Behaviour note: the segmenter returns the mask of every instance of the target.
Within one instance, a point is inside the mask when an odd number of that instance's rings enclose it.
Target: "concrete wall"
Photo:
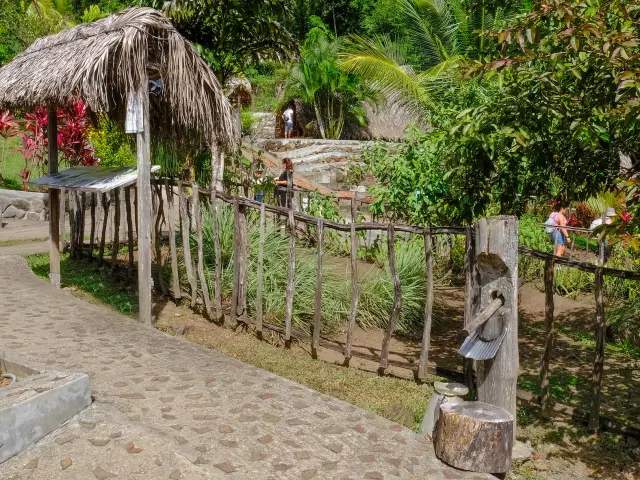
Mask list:
[[[12,218],[43,221],[48,220],[48,194],[44,193],[13,190],[0,189],[0,208],[1,218]]]

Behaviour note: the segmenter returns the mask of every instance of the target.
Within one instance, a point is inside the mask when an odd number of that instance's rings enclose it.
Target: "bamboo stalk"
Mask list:
[[[419,360],[418,377],[421,381],[426,381],[428,370],[428,362],[430,343],[430,338],[432,323],[433,300],[434,296],[433,287],[434,287],[433,276],[433,265],[432,242],[431,228],[427,227],[424,230],[424,245],[425,255],[426,277],[426,293],[423,332],[421,346],[421,351]]]
[[[394,332],[396,323],[400,315],[402,304],[401,284],[396,266],[395,249],[395,232],[392,223],[388,230],[388,251],[390,272],[393,279],[394,289],[394,301],[387,328],[383,341],[381,350],[380,359],[379,374],[383,374],[388,366],[388,361],[391,339]]]
[[[351,293],[352,297],[346,343],[344,365],[348,367],[352,354],[351,352],[352,348],[353,338],[356,326],[357,313],[359,302],[359,293],[357,273],[357,247],[356,226],[357,216],[356,201],[355,196],[351,198],[351,223],[350,227],[351,232],[350,236],[351,242]]]
[[[600,427],[600,416],[601,388],[604,365],[604,360],[606,337],[606,329],[604,305],[603,293],[604,285],[604,272],[602,266],[596,270],[595,285],[596,314],[595,318],[596,336],[596,346],[592,377],[591,394],[591,406],[588,426],[591,431],[598,431]]]
[[[199,195],[199,188],[197,184],[194,184],[193,194],[194,198],[194,213],[196,220],[198,259],[197,267],[206,314],[209,319],[212,319],[212,311],[208,284],[205,277],[204,267],[203,238],[202,213],[200,208]]]
[[[191,255],[190,238],[190,222],[187,209],[186,201],[182,184],[180,181],[179,188],[179,199],[182,234],[183,252],[187,274],[191,290],[191,307],[196,307],[197,289],[196,280],[193,269],[193,263]]]
[[[174,195],[173,188],[169,186],[167,178],[165,181],[165,188],[166,190],[168,207],[167,208],[169,228],[169,236],[171,259],[172,276],[173,286],[173,296],[177,304],[181,298],[179,271],[177,255],[175,232],[175,220],[173,214],[173,199]]]
[[[266,224],[266,215],[265,204],[262,203],[260,211],[260,218],[259,229],[260,233],[258,253],[257,276],[256,313],[256,331],[258,338],[262,339],[263,331],[263,272],[265,236]]]
[[[293,302],[296,258],[295,251],[295,226],[294,213],[292,208],[290,208],[288,220],[289,230],[289,267],[286,294],[285,328],[285,347],[290,349],[291,343],[291,334],[293,311]]]
[[[324,226],[322,217],[317,219],[317,256],[316,275],[315,298],[315,302],[314,321],[312,337],[312,354],[313,358],[317,358],[321,331],[322,303],[322,274],[323,240]]]
[[[544,278],[545,288],[545,347],[541,361],[540,381],[541,389],[541,414],[543,418],[550,418],[552,399],[550,389],[549,375],[551,354],[554,338],[553,326],[554,304],[553,288],[554,278],[554,259],[546,259],[545,264]]]

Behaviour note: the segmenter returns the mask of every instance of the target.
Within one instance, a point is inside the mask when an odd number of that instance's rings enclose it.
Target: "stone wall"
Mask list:
[[[0,218],[11,218],[32,220],[39,221],[46,221],[48,218],[48,194],[44,193],[0,189]]]

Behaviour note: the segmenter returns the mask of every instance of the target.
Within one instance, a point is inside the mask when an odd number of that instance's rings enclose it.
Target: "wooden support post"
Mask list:
[[[596,311],[595,319],[596,335],[596,346],[591,388],[591,406],[588,426],[591,431],[599,431],[600,425],[600,416],[601,388],[604,365],[604,361],[606,338],[606,327],[603,295],[604,285],[604,270],[602,266],[596,269],[595,280],[595,289]]]
[[[396,267],[395,250],[395,230],[393,224],[390,224],[388,230],[388,249],[389,265],[394,287],[394,301],[392,310],[390,315],[386,332],[383,340],[380,357],[380,362],[378,372],[382,376],[388,367],[388,358],[392,336],[395,330],[395,326],[401,312],[402,306],[402,298],[400,278]]]
[[[57,287],[61,285],[60,265],[60,190],[49,188],[49,236],[50,268],[49,277],[52,284]],[[48,174],[52,174],[58,172],[57,122],[57,108],[51,105],[48,109]]]
[[[152,283],[151,260],[151,194],[151,165],[150,142],[149,82],[145,66],[139,85],[138,98],[140,102],[143,118],[143,131],[137,133],[137,169],[138,173],[137,184],[137,211],[139,211],[137,222],[138,244],[138,288],[139,298],[138,321],[148,325],[152,325]]]
[[[171,260],[173,291],[173,296],[177,304],[181,298],[180,281],[177,254],[175,232],[175,220],[173,214],[173,188],[169,186],[168,179],[165,178],[164,182],[167,198],[167,208],[169,228],[169,236]]]
[[[155,248],[156,263],[158,286],[164,296],[168,295],[168,289],[166,285],[163,273],[163,265],[164,265],[161,246],[162,234],[162,223],[164,216],[164,204],[162,196],[162,187],[157,183],[154,188],[156,195],[154,198],[156,198],[154,206],[155,210],[155,224],[152,237]]]
[[[464,317],[464,326],[468,327],[478,312],[478,296],[475,266],[476,256],[473,238],[472,228],[468,227],[466,232],[465,239],[465,294]],[[468,388],[472,396],[475,391],[474,377],[473,373],[474,369],[473,359],[463,358],[463,365],[464,382]]]
[[[432,238],[430,227],[426,227],[424,231],[424,244],[425,256],[426,278],[426,295],[425,304],[424,323],[418,371],[418,379],[422,381],[426,381],[428,372],[428,362],[430,342],[430,338],[432,323],[433,301],[434,296],[433,265]]]
[[[89,250],[88,257],[89,261],[93,261],[93,252],[95,245],[96,223],[96,209],[97,193],[91,193],[91,201],[90,214],[91,222],[90,235]]]
[[[102,225],[102,231],[101,236],[100,247],[98,257],[98,263],[100,267],[103,263],[104,259],[104,254],[108,221],[110,200],[107,193],[102,193],[102,208],[103,212]]]
[[[540,381],[541,391],[540,404],[541,402],[541,414],[543,418],[550,418],[551,414],[552,399],[550,389],[549,375],[551,354],[553,346],[554,334],[553,330],[554,300],[553,290],[554,278],[554,269],[555,263],[553,258],[547,258],[545,262],[544,278],[545,288],[545,349],[541,361]]]
[[[77,246],[77,226],[76,222],[77,214],[77,204],[76,191],[71,191],[69,195],[69,215],[70,237],[70,257],[75,259],[77,252],[76,253]]]
[[[312,357],[316,359],[318,358],[318,352],[321,330],[322,306],[322,268],[324,223],[322,218],[317,218],[317,252],[316,275],[315,295],[314,318],[314,322],[312,336]]]
[[[214,304],[216,319],[219,321],[223,320],[222,307],[222,258],[218,217],[218,204],[216,196],[216,190],[212,189],[211,197],[212,205],[212,222],[214,242],[215,264],[215,283]]]
[[[359,305],[359,293],[357,271],[357,239],[355,227],[357,216],[356,200],[355,195],[351,199],[351,229],[350,233],[351,245],[351,303],[346,343],[344,365],[348,366],[352,356],[351,352],[356,325],[358,305]]]
[[[111,274],[114,274],[116,270],[117,264],[117,257],[119,249],[120,241],[119,235],[120,231],[121,212],[120,195],[120,188],[116,188],[114,191],[114,233],[112,245]]]
[[[239,257],[240,253],[239,242],[239,205],[238,198],[234,197],[234,247],[233,251],[234,259],[233,280],[232,287],[232,299],[230,317],[230,323],[233,329],[237,324],[238,301],[239,285],[239,273],[240,269],[239,264]]]
[[[128,252],[128,268],[127,275],[130,283],[133,277],[134,261],[134,243],[133,220],[131,200],[131,186],[125,188],[125,204],[127,228]]]
[[[264,202],[260,204],[259,239],[257,272],[256,314],[256,332],[259,339],[262,339],[263,329],[263,296],[264,252],[266,228],[266,213],[265,204]]]
[[[505,331],[505,336],[495,358],[477,362],[478,401],[504,408],[513,415],[515,424],[516,412],[516,391],[519,369],[518,336],[518,223],[517,217],[507,216],[483,218],[477,224],[476,238],[477,266],[480,282],[479,311],[483,309],[494,300],[496,295],[502,296],[505,304],[485,324],[481,333],[483,339],[489,341],[498,337]]]
[[[197,268],[206,314],[209,319],[213,318],[208,284],[205,276],[204,267],[203,238],[202,212],[200,207],[199,192],[199,187],[197,183],[194,183],[193,187],[194,205],[194,211],[196,222],[198,257]]]
[[[180,215],[181,221],[182,235],[183,253],[187,275],[191,290],[191,308],[195,307],[197,295],[197,286],[191,254],[190,239],[190,223],[182,181],[178,185],[179,197]]]
[[[290,206],[288,214],[289,236],[289,267],[286,291],[285,329],[285,348],[290,348],[291,344],[291,335],[293,312],[293,301],[294,291],[295,269],[296,260],[295,249],[295,228],[294,211]]]
[[[86,192],[80,192],[78,196],[79,203],[78,220],[78,238],[77,242],[78,246],[78,258],[83,258],[84,254],[84,236],[85,224],[86,202]]]

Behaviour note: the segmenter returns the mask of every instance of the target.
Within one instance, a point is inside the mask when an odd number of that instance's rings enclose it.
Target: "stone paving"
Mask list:
[[[483,479],[489,476],[458,471],[440,463],[434,456],[432,446],[410,430],[348,404],[194,344],[164,334],[104,308],[84,302],[35,277],[21,257],[0,257],[0,351],[35,360],[53,369],[83,372],[90,377],[95,403],[72,420],[25,451],[0,466],[0,480],[51,479],[303,479]]]

